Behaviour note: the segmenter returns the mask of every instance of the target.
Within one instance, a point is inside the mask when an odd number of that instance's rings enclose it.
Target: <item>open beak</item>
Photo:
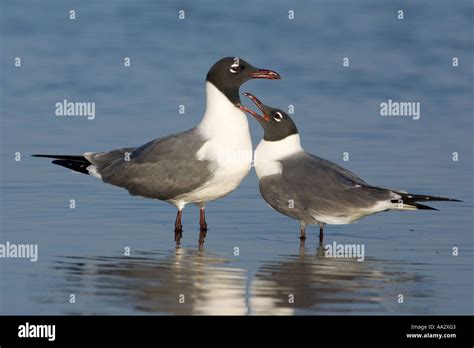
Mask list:
[[[263,120],[269,123],[270,119],[270,115],[266,114],[263,108],[263,105],[258,98],[253,95],[249,93],[242,93],[246,96],[255,104],[262,113],[264,115],[259,115],[259,114],[243,105],[238,105],[241,110],[250,114],[258,120],[264,119]]]
[[[281,79],[281,76],[277,73],[271,70],[260,69],[255,72],[250,73],[249,76],[252,78],[262,78],[274,80],[277,79]]]

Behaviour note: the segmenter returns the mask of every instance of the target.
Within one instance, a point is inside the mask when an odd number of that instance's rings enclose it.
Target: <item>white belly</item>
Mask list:
[[[208,202],[222,197],[235,190],[250,171],[250,162],[246,165],[237,166],[232,168],[227,167],[216,170],[215,174],[211,180],[207,182],[204,186],[184,196],[182,199],[187,202]]]
[[[252,144],[246,115],[236,107],[228,101],[226,97],[211,84],[206,83],[208,100],[206,111],[203,119],[197,128],[208,141],[197,151],[197,159],[203,161],[210,161],[212,177],[200,187],[191,192],[182,195],[171,202],[179,208],[183,207],[188,203],[203,203],[220,198],[235,190],[251,169],[252,153]]]
[[[252,151],[251,141],[249,136],[247,141],[243,142],[239,142],[238,148],[231,148],[221,147],[219,151],[213,151],[220,147],[210,141],[204,145],[198,153],[198,158],[210,160],[214,163],[213,170],[213,176],[204,185],[193,191],[179,197],[174,201],[179,201],[183,204],[192,203],[202,203],[214,200],[223,197],[236,189],[249,172],[251,167]]]

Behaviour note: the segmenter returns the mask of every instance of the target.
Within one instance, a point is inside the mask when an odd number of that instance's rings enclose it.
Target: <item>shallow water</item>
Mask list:
[[[39,244],[39,262],[22,259],[0,259],[0,313],[9,314],[473,314],[473,257],[472,115],[473,106],[472,1],[453,2],[419,1],[413,3],[380,1],[350,2],[261,2],[240,1],[237,7],[211,2],[131,2],[54,1],[43,4],[25,1],[3,3],[0,13],[1,43],[1,242]],[[440,211],[377,214],[350,225],[326,227],[325,243],[364,244],[366,260],[324,258],[313,227],[304,247],[300,246],[297,222],[273,212],[260,197],[254,170],[232,195],[207,205],[209,230],[203,245],[199,245],[198,209],[190,205],[185,211],[183,240],[177,249],[173,231],[175,208],[165,203],[137,198],[85,175],[72,174],[43,160],[27,156],[34,153],[79,153],[139,145],[151,139],[190,128],[199,121],[205,106],[203,83],[208,68],[220,57],[239,55],[255,65],[276,70],[284,77],[281,81],[251,81],[241,89],[259,96],[265,103],[285,109],[292,103],[304,148],[352,170],[371,184],[461,199],[462,203],[433,203]],[[96,102],[96,119],[55,117],[54,104],[64,99]],[[421,119],[380,117],[379,104],[388,100],[421,102]],[[254,147],[262,136],[258,125],[250,119]],[[177,20],[177,11],[186,9],[186,21]],[[396,20],[396,10],[405,9],[405,20]],[[22,57],[22,68],[13,67],[13,57]],[[67,19],[69,9],[76,9],[76,21]],[[131,57],[132,67],[122,67],[125,56]],[[350,67],[342,68],[342,57],[350,57]],[[187,106],[185,116],[178,113],[179,104]],[[458,56],[460,65],[453,69],[451,59]],[[288,20],[288,10],[295,10],[295,20]],[[23,154],[20,163],[14,160],[15,151]],[[69,209],[69,199],[76,200],[76,209]],[[453,245],[459,247],[459,256],[452,256]],[[459,153],[459,161],[452,161],[452,152]],[[349,152],[349,161],[343,161],[343,152]],[[70,304],[70,294],[76,295],[76,303]],[[127,246],[132,254],[123,255]],[[398,303],[400,293],[405,302]]]

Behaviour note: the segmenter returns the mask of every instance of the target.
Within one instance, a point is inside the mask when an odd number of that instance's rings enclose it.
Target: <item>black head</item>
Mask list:
[[[242,59],[237,57],[227,57],[220,60],[213,65],[209,71],[206,79],[222,92],[229,100],[237,106],[240,105],[239,89],[241,85],[250,80],[258,78],[273,79],[281,79],[280,75],[274,71],[256,68]]]
[[[296,126],[290,116],[281,110],[264,105],[258,98],[249,93],[243,93],[253,101],[258,108],[262,111],[263,115],[260,115],[252,110],[244,106],[241,107],[241,109],[252,115],[260,124],[264,130],[264,140],[269,141],[278,141],[284,139],[289,136],[298,133]]]

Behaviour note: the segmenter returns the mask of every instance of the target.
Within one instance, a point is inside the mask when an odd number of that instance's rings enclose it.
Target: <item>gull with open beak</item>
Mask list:
[[[125,148],[103,152],[87,152],[81,155],[33,155],[39,157],[54,158],[53,163],[100,179],[106,183],[124,188],[132,195],[161,200],[171,203],[178,209],[175,225],[175,237],[182,233],[181,212],[188,203],[196,203],[200,208],[200,231],[207,231],[204,209],[206,203],[222,197],[235,190],[250,170],[252,157],[252,147],[247,118],[240,108],[241,104],[239,92],[240,86],[251,79],[280,79],[279,75],[274,71],[256,68],[244,60],[236,57],[226,57],[213,64],[207,75],[206,82],[207,101],[204,116],[197,126],[187,131],[155,139],[141,146]],[[93,136],[85,133],[85,138]]]
[[[365,216],[388,210],[435,210],[437,209],[416,202],[443,201],[459,201],[459,200],[442,197],[414,194],[373,186],[367,183],[353,173],[329,161],[313,155],[305,151],[301,146],[297,128],[291,117],[282,110],[266,106],[250,93],[245,93],[254,103],[262,113],[262,115],[244,106],[240,108],[252,115],[259,123],[263,127],[264,135],[256,150],[254,163],[259,181],[260,192],[267,203],[275,210],[300,222],[300,237],[303,241],[306,237],[306,225],[313,224],[319,225],[320,229],[319,240],[323,242],[323,229],[325,224],[349,224]]]

